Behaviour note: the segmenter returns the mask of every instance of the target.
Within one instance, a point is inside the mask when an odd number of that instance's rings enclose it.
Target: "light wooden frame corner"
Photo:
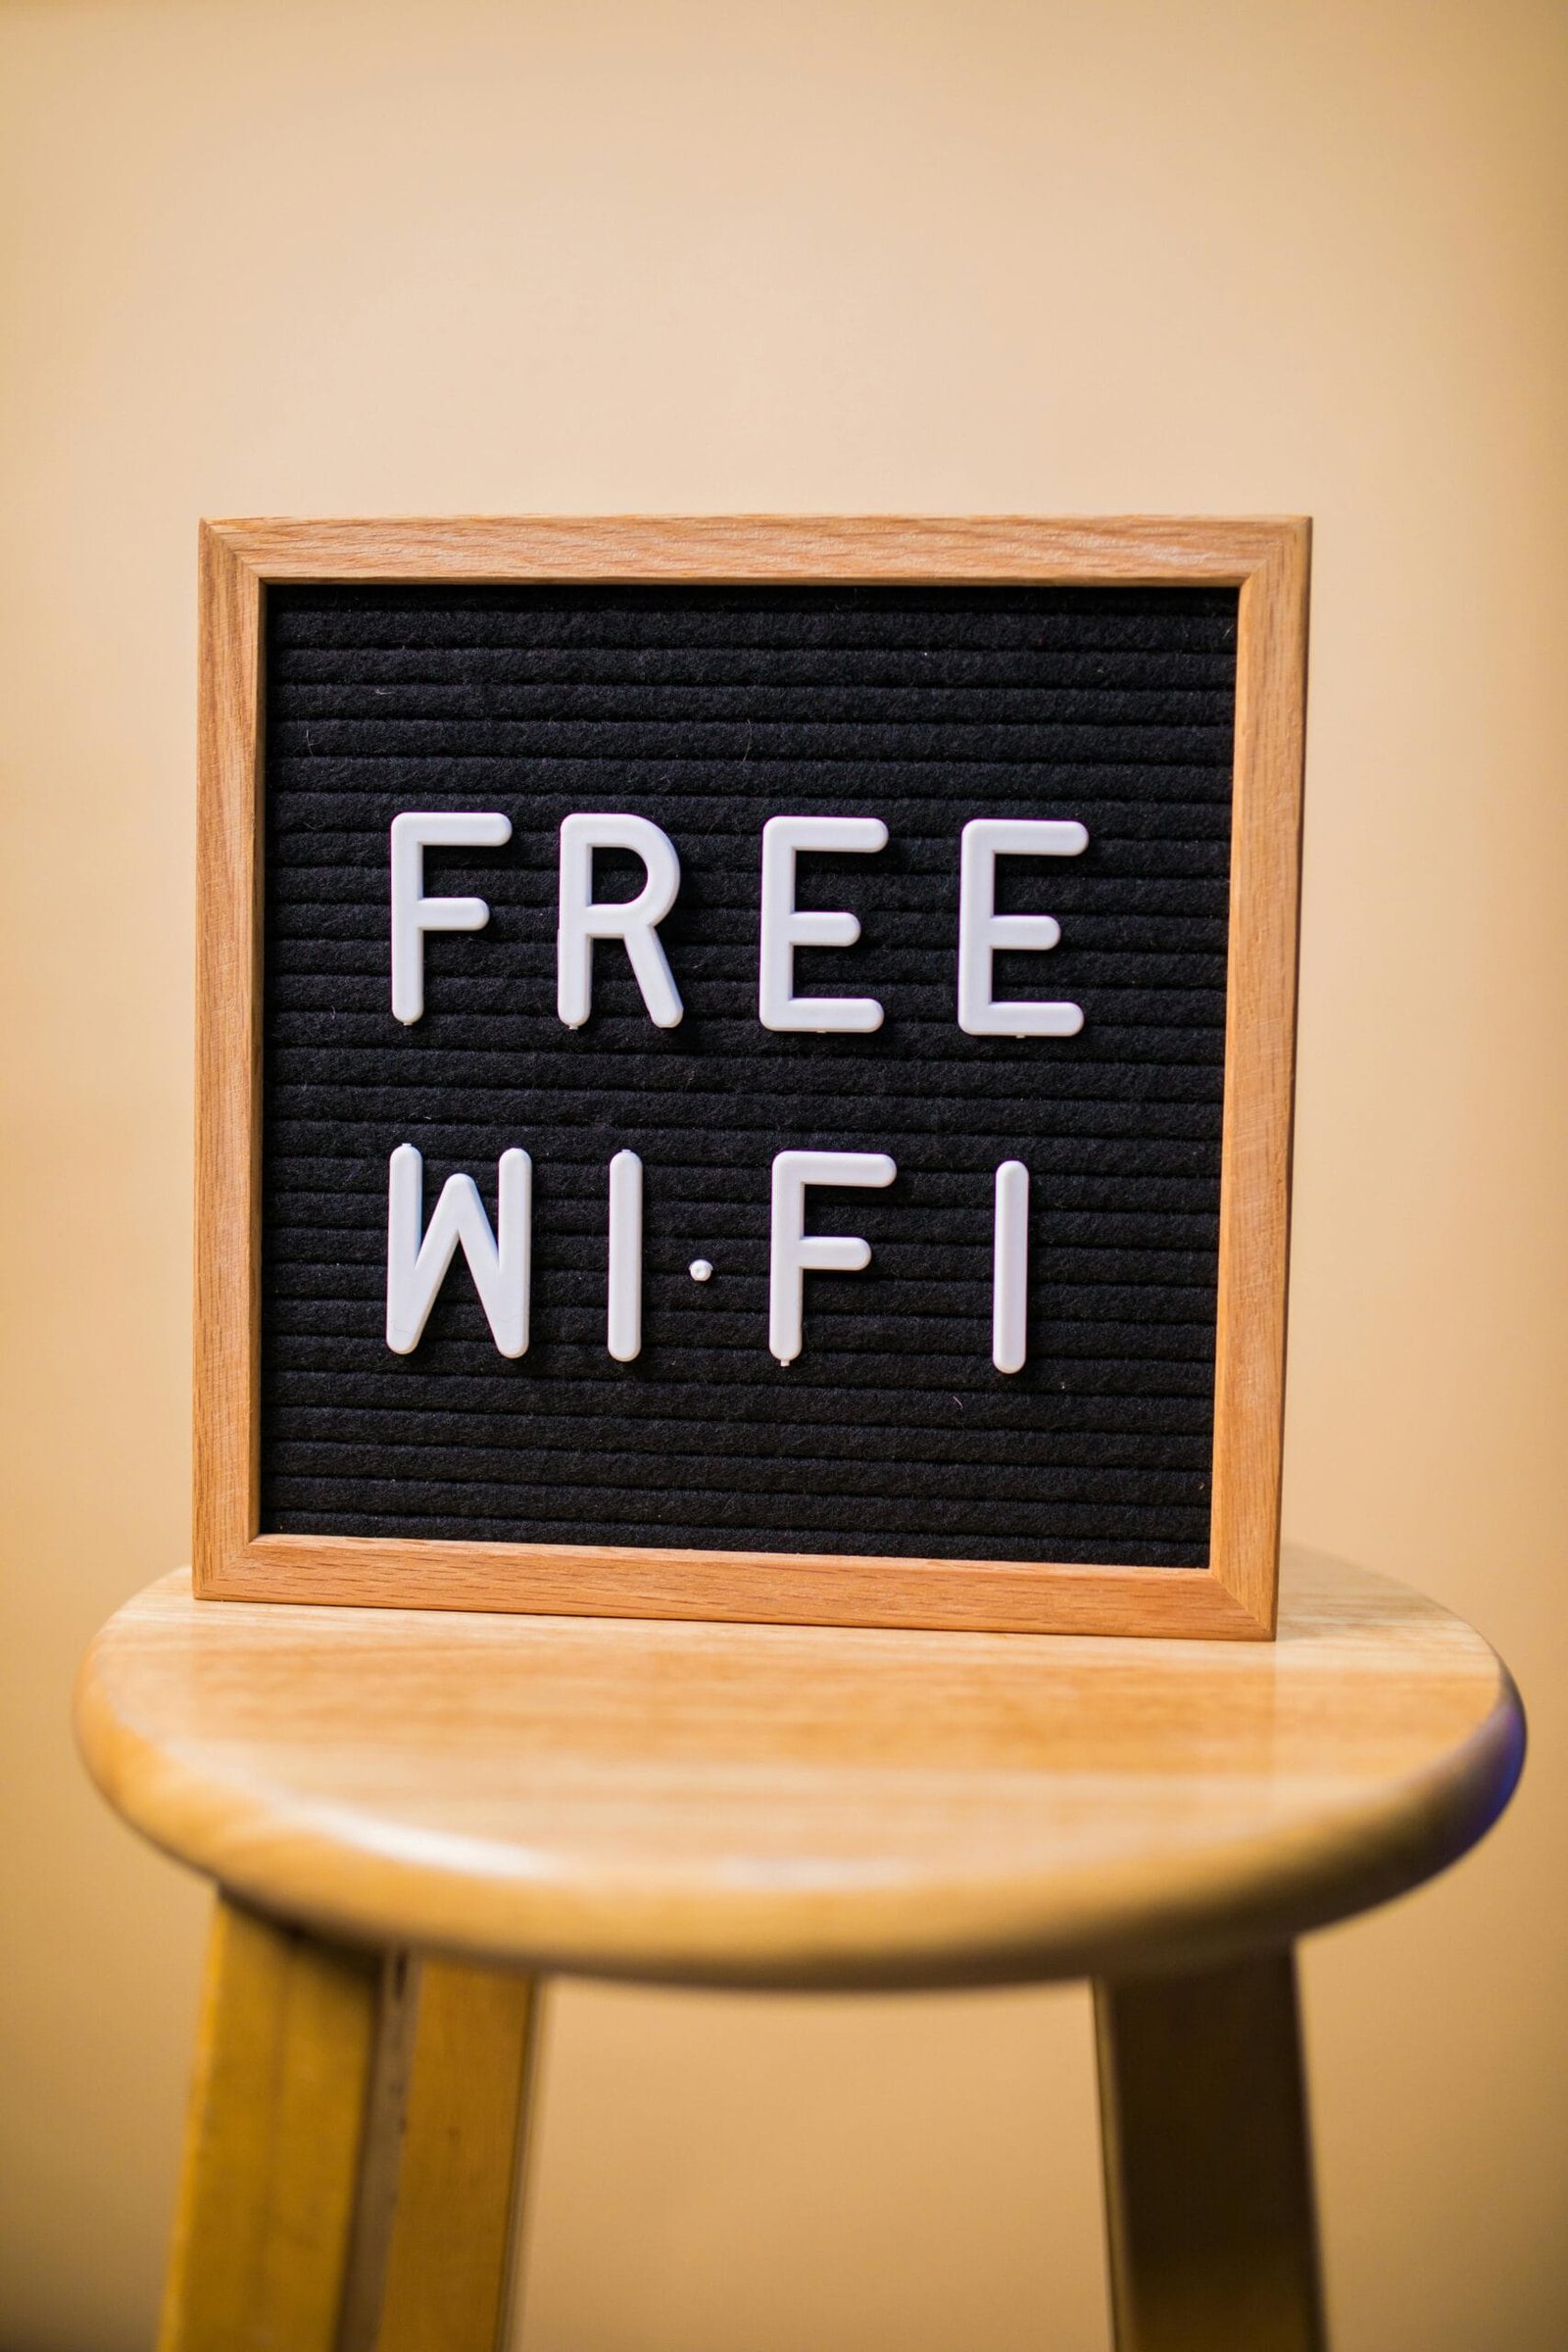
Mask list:
[[[1070,520],[743,517],[389,520],[229,520],[201,525],[200,612],[194,1580],[204,1597],[672,1617],[1268,1640],[1274,1634],[1278,1560],[1310,524],[1303,518]],[[1229,585],[1240,589],[1210,1566],[1198,1570],[265,1535],[259,1533],[260,1118],[263,661],[266,587],[273,581],[515,582],[576,580]]]

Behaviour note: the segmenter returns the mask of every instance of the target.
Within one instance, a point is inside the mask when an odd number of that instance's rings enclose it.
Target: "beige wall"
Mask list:
[[[1517,1665],[1537,1741],[1515,1813],[1450,1881],[1309,1948],[1307,1984],[1332,2300],[1343,2352],[1547,2352],[1566,2341],[1564,1365],[1564,452],[1568,12],[1520,0],[713,1],[422,5],[0,5],[3,888],[8,1545],[4,1589],[0,2341],[106,2352],[145,2342],[167,2227],[204,1901],[111,1823],[67,1746],[69,1676],[97,1619],[185,1546],[194,521],[205,513],[673,510],[1309,511],[1318,517],[1288,1501],[1291,1531],[1418,1580],[1479,1620]],[[1086,2009],[1079,1994],[778,2006],[567,1988],[558,1999],[541,2145],[527,2352],[947,2352],[961,2344],[1091,2352],[1105,2342]]]

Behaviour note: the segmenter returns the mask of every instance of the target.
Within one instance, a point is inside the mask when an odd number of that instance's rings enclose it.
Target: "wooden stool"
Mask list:
[[[1334,1562],[1289,1556],[1276,1645],[839,1630],[194,1603],[182,1574],[155,1584],[108,1624],[83,1666],[76,1718],[89,1768],[109,1801],[155,1842],[217,1880],[219,1891],[163,2335],[164,2352],[493,2352],[503,2328],[538,1976],[555,1971],[718,1986],[873,1988],[1095,1979],[1115,2330],[1121,2352],[1279,2352],[1323,2341],[1292,1937],[1407,1889],[1464,1852],[1506,1804],[1523,1758],[1523,1712],[1505,1668],[1468,1626],[1411,1592]]]

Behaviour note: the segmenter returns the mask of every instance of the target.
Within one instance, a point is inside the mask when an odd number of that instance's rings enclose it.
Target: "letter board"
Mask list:
[[[1294,523],[735,523],[217,524],[205,532],[197,1583],[211,1594],[855,1622],[1267,1635],[1275,1582],[1304,625],[1305,527]]]

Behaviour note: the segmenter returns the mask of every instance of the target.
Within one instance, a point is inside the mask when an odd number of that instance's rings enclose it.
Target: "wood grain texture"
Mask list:
[[[377,2003],[377,1966],[368,1955],[341,1950],[220,1900],[212,1932],[178,2205],[159,2343],[166,2352],[336,2352],[350,2246]]]
[[[1273,1634],[1277,1571],[1309,526],[1299,519],[746,517],[329,521],[249,520],[206,524],[203,531],[197,1226],[195,1587],[205,1597],[808,1623],[1265,1639]],[[258,1535],[260,646],[265,582],[283,581],[587,579],[1238,584],[1241,590],[1210,1567],[1207,1571],[857,1557]]]
[[[76,1725],[88,1766],[110,1802],[155,1842],[262,1905],[333,1934],[521,1966],[681,1982],[844,1985],[1023,1981],[1203,1964],[1287,1937],[1393,1895],[1454,1860],[1502,1810],[1521,1765],[1524,1720],[1508,1675],[1479,1635],[1415,1593],[1341,1564],[1294,1556],[1276,1643],[1171,1643],[417,1612],[201,1605],[176,1574],[152,1587],[106,1626],[82,1668]]]
[[[334,2352],[375,2352],[385,2292],[387,2264],[395,2223],[417,2021],[421,1962],[404,1949],[391,1949],[382,1954],[375,2044],[366,2107],[349,2264]]]
[[[193,1555],[198,1567],[241,1554],[257,1526],[260,1208],[259,1204],[261,899],[261,585],[220,534],[204,525],[200,538],[196,1024],[197,1068],[194,1306]]]
[[[1280,537],[1265,564],[1243,584],[1240,603],[1215,1385],[1215,1423],[1210,1563],[1215,1581],[1268,1633],[1274,1629],[1282,1465],[1305,682],[1309,528],[1303,523]]]
[[[1100,1633],[1257,1640],[1269,1631],[1211,1572],[803,1554],[566,1545],[268,1535],[256,1537],[220,1574],[200,1581],[204,1597],[418,1608],[436,1606],[557,1614],[839,1626],[871,1626],[1034,1633]]]
[[[513,581],[555,579],[975,581],[1000,579],[1054,583],[1242,582],[1277,562],[1282,545],[1300,538],[1300,518],[1115,517],[1099,518],[727,515],[677,516],[226,519],[208,525],[240,564],[263,580]]]
[[[1295,1959],[1288,1949],[1192,1975],[1164,1976],[1095,1989],[1112,2311],[1117,2352],[1323,2352],[1323,2320]]]
[[[516,2186],[521,2160],[533,2038],[539,2007],[538,1986],[528,1977],[429,1959],[418,1967],[417,2023],[375,2352],[498,2352],[510,2316],[511,2258]]]

